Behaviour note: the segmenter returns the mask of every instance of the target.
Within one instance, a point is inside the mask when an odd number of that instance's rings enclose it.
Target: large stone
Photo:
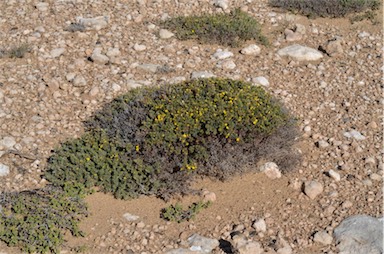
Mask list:
[[[345,131],[343,135],[348,138],[354,138],[354,139],[359,141],[361,140],[365,140],[366,138],[366,137],[362,135],[359,131],[354,130],[350,130],[352,131],[346,132]]]
[[[261,51],[260,46],[259,48],[256,44],[252,44],[244,48],[240,51],[241,54],[248,55],[259,55]]]
[[[315,61],[321,59],[323,56],[321,52],[315,49],[308,47],[296,44],[289,46],[282,49],[278,50],[277,54],[281,56],[287,56],[299,61]]]
[[[379,254],[383,253],[383,218],[379,219],[370,216],[364,215],[355,215],[348,218],[342,221],[340,225],[334,230],[334,235],[336,242],[341,254],[360,254],[364,253],[375,254]]]
[[[77,22],[78,24],[83,26],[88,30],[100,30],[104,28],[108,25],[109,18],[105,16],[97,16],[99,17],[89,18],[77,17]]]
[[[273,179],[281,178],[281,174],[280,170],[277,165],[273,162],[268,162],[266,163],[260,167],[260,171],[264,173],[268,178]]]
[[[10,136],[8,136],[4,137],[1,141],[0,139],[0,151],[1,149],[5,150],[13,148],[16,143],[16,142],[15,138]]]
[[[211,253],[213,249],[214,249],[219,246],[219,242],[217,239],[213,239],[204,237],[197,234],[194,234],[188,238],[188,241],[191,247],[190,246],[190,250],[198,251],[202,251],[204,253]]]
[[[164,29],[160,29],[159,33],[159,37],[162,39],[168,39],[174,36],[174,33],[173,33],[168,30]]]
[[[307,181],[306,183],[305,181],[304,191],[307,196],[312,199],[314,199],[320,194],[323,192],[323,185],[320,183],[316,181]]]

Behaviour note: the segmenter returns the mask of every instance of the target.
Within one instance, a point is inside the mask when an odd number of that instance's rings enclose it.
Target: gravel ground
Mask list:
[[[343,219],[353,214],[364,214],[382,218],[383,182],[383,86],[382,79],[383,63],[382,22],[373,23],[368,20],[352,24],[346,19],[309,19],[271,9],[264,0],[230,1],[227,11],[238,6],[258,19],[271,43],[269,47],[258,45],[262,51],[255,55],[241,54],[241,49],[256,42],[248,42],[241,48],[227,48],[213,44],[206,45],[191,41],[179,41],[160,32],[159,21],[174,16],[207,12],[214,13],[224,11],[207,0],[192,1],[182,0],[129,1],[119,0],[47,0],[43,2],[32,0],[0,2],[0,49],[8,50],[16,46],[27,45],[29,50],[23,58],[0,57],[0,164],[9,167],[9,174],[0,177],[0,191],[17,191],[42,187],[47,183],[41,178],[48,156],[61,142],[81,135],[84,130],[82,123],[107,102],[135,87],[188,80],[195,71],[205,71],[218,76],[240,79],[256,83],[263,77],[268,81],[267,90],[283,101],[298,118],[303,135],[300,146],[304,159],[301,166],[281,179],[259,181],[261,174],[250,175],[250,184],[258,183],[259,188],[251,193],[261,195],[258,190],[272,191],[272,195],[259,199],[245,199],[242,195],[244,179],[238,178],[219,187],[213,182],[204,182],[203,187],[215,192],[218,199],[215,209],[208,209],[201,215],[204,219],[182,224],[167,223],[158,219],[136,222],[123,221],[118,209],[128,203],[108,207],[109,217],[96,222],[103,225],[106,233],[91,233],[83,243],[71,238],[61,253],[70,253],[73,246],[87,245],[86,252],[95,253],[162,253],[166,250],[183,246],[189,232],[225,240],[230,239],[231,232],[237,231],[261,243],[264,249],[271,253],[277,238],[282,236],[296,253],[336,253],[335,243],[322,245],[314,241],[314,232],[325,230],[330,234]],[[277,50],[293,44],[298,44],[323,51],[323,58],[315,61],[301,61],[277,55]],[[80,18],[102,17],[98,27],[90,27],[83,31],[71,32],[71,23],[79,22]],[[306,181],[316,181],[324,187],[314,200],[300,188]],[[254,234],[253,223],[256,217],[265,219],[267,232]],[[147,203],[165,207],[164,203],[143,198],[134,204],[152,209]],[[232,52],[233,56],[222,60],[213,56],[218,49]],[[0,242],[0,250],[6,253],[19,253],[16,249],[7,247]],[[107,197],[90,198],[90,208]],[[145,212],[138,209],[136,214],[142,218]],[[96,214],[88,223],[95,223]],[[18,152],[10,154],[10,148]],[[227,189],[219,194],[219,188]],[[225,196],[225,202],[218,201]]]

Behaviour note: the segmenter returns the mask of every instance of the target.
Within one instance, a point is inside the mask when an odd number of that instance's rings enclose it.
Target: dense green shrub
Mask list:
[[[170,19],[161,24],[165,28],[175,31],[177,38],[182,40],[193,39],[197,39],[203,43],[217,43],[222,45],[235,47],[240,46],[243,41],[255,39],[265,45],[268,43],[266,38],[262,35],[259,23],[252,17],[239,9],[237,9],[228,14],[215,14],[213,15],[207,14],[200,16],[178,17]]]
[[[195,218],[196,215],[202,210],[207,208],[211,205],[210,201],[206,202],[200,201],[192,204],[186,209],[184,210],[181,204],[179,203],[174,204],[176,205],[171,205],[163,209],[162,209],[160,217],[166,220],[170,221],[174,221],[178,223],[185,221],[188,221]]]
[[[304,15],[312,17],[343,17],[348,14],[352,13],[361,12],[368,9],[371,10],[375,10],[379,8],[380,2],[379,0],[269,0],[269,4],[274,7],[279,7],[290,11],[297,12]]]
[[[11,193],[2,193],[0,196],[0,239],[10,246],[17,246],[29,253],[44,253],[48,252],[59,253],[59,248],[64,241],[63,237],[65,232],[69,231],[75,236],[79,236],[83,234],[79,229],[78,225],[81,218],[87,215],[87,209],[83,199],[84,193],[81,186],[71,185],[67,184],[62,188],[47,187],[43,189]]]
[[[67,182],[81,183],[86,187],[100,186],[104,191],[114,193],[116,197],[123,198],[135,197],[141,194],[155,194],[165,198],[175,193],[189,193],[189,184],[194,175],[207,175],[222,179],[245,170],[247,165],[255,165],[260,158],[273,160],[286,170],[295,166],[298,161],[297,154],[293,152],[292,145],[297,135],[296,129],[291,117],[278,102],[261,88],[241,81],[214,78],[195,80],[177,84],[154,87],[138,88],[116,99],[107,105],[90,120],[86,124],[88,131],[82,138],[63,144],[49,160],[46,178],[55,185],[62,185]]]

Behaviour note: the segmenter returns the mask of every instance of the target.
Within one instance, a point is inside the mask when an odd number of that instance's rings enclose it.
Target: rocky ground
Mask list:
[[[81,250],[86,253],[163,253],[169,250],[188,247],[187,238],[194,233],[220,241],[221,246],[214,249],[214,253],[230,253],[229,242],[235,245],[247,240],[252,253],[276,253],[338,253],[332,231],[346,218],[359,213],[382,218],[383,128],[382,124],[383,106],[383,53],[381,9],[376,22],[366,20],[352,24],[348,19],[309,19],[270,8],[266,0],[218,1],[216,5],[208,0],[191,1],[185,0],[48,0],[41,2],[34,0],[9,0],[0,2],[0,49],[8,50],[16,46],[27,45],[29,50],[23,58],[11,58],[5,55],[0,56],[0,191],[17,191],[41,187],[46,184],[41,175],[51,151],[64,140],[80,136],[84,130],[82,123],[104,104],[134,87],[185,80],[202,75],[213,75],[245,80],[261,85],[284,102],[297,118],[303,135],[298,148],[303,152],[303,163],[294,171],[274,180],[258,172],[235,178],[225,183],[205,179],[196,183],[196,187],[215,193],[216,199],[212,206],[200,213],[195,220],[178,224],[166,222],[159,218],[159,211],[168,204],[153,197],[145,197],[129,201],[115,200],[108,195],[98,193],[87,197],[91,214],[81,226],[87,234],[86,238],[77,239],[69,236],[61,253],[70,253]],[[264,33],[271,43],[268,48],[251,41],[239,48],[228,48],[212,44],[200,44],[195,41],[179,41],[168,31],[161,30],[157,22],[178,15],[228,11],[238,6],[261,22]],[[295,44],[321,50],[305,56],[285,56],[282,49]],[[0,253],[20,253],[17,249],[7,247],[0,242]],[[126,212],[140,217],[131,222],[123,217]],[[188,204],[197,197],[185,197],[181,202]],[[85,25],[83,31],[71,24],[77,22]]]

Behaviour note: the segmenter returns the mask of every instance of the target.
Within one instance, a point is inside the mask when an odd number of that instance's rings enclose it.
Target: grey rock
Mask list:
[[[130,214],[131,213],[126,213],[122,216],[127,220],[130,221],[134,221],[139,219],[139,216]]]
[[[65,51],[65,48],[57,48],[50,51],[50,53],[51,57],[54,58],[60,57]]]
[[[367,138],[364,136],[359,132],[355,130],[350,130],[352,131],[346,132],[345,131],[343,135],[348,138],[355,138],[353,139],[360,141],[360,140],[364,140]]]
[[[119,49],[120,48],[111,48],[107,51],[106,55],[111,58],[112,57],[117,57],[121,55],[121,53]]]
[[[36,9],[42,12],[48,11],[49,3],[44,2],[40,2],[35,5]]]
[[[328,171],[328,175],[334,179],[336,181],[340,181],[341,179],[341,177],[339,173],[331,169],[331,170]]]
[[[260,254],[264,253],[264,251],[259,243],[255,241],[249,241],[242,235],[236,235],[232,238],[231,245],[232,251],[233,253],[244,254]]]
[[[192,72],[191,77],[191,79],[207,78],[210,78],[215,77],[217,76],[212,73],[205,71],[194,71],[196,72]]]
[[[89,92],[89,95],[92,97],[94,97],[99,94],[100,89],[96,86],[94,86],[94,88],[93,86]]]
[[[383,253],[383,219],[378,219],[370,216],[364,215],[355,215],[348,218],[342,221],[340,225],[334,230],[334,235],[337,245],[340,254],[379,254]]]
[[[10,149],[14,147],[15,144],[16,146],[16,141],[14,137],[10,136],[6,136],[5,138],[4,136],[2,140],[0,140],[0,151],[1,149],[6,150]]]
[[[138,44],[136,43],[133,47],[134,50],[137,51],[142,51],[146,50],[146,46],[144,45]]]
[[[228,0],[215,0],[214,2],[214,6],[216,6],[224,10],[228,9],[229,3],[228,5]]]
[[[312,199],[314,199],[320,194],[323,192],[323,185],[320,183],[316,181],[306,181],[304,187],[304,193],[309,197]]]
[[[10,172],[9,166],[8,166],[4,164],[0,163],[0,177],[2,177],[7,176]]]
[[[320,243],[324,245],[330,245],[332,243],[333,239],[334,238],[325,231],[320,231],[316,233],[315,233],[314,237],[314,241]]]
[[[83,87],[87,85],[87,82],[85,78],[81,75],[77,75],[74,79],[73,81],[73,85],[76,87]]]
[[[159,37],[162,39],[168,39],[174,36],[174,33],[173,33],[168,30],[164,29],[160,29],[159,33]]]
[[[233,62],[235,61],[229,60],[225,61],[224,60],[221,64],[220,62],[220,66],[223,68],[221,69],[228,70],[232,70],[236,68],[236,64]]]
[[[327,54],[329,54],[331,56],[337,56],[342,54],[343,52],[342,40],[339,38],[335,38],[335,39],[328,41],[326,47],[325,47]]]
[[[269,83],[268,79],[262,76],[254,78],[251,79],[253,80],[251,80],[254,85],[260,85],[266,87],[270,86],[269,85]]]
[[[266,232],[267,229],[265,220],[264,219],[260,219],[256,221],[255,221],[252,226],[256,231],[257,232]]]
[[[266,163],[260,167],[260,171],[264,173],[268,178],[273,179],[281,178],[281,174],[280,170],[277,165],[273,162],[268,162]]]
[[[298,41],[302,39],[302,34],[299,33],[289,29],[285,29],[285,31],[284,32],[286,41],[292,42],[294,41]]]
[[[278,50],[277,54],[280,56],[288,56],[296,60],[301,61],[315,61],[321,59],[323,56],[321,52],[315,49],[308,47],[296,44],[289,46],[282,49]]]
[[[329,147],[329,143],[327,141],[321,140],[317,142],[318,147],[321,148],[325,148]]]
[[[84,26],[86,29],[87,30],[100,30],[108,26],[109,18],[106,16],[97,16],[99,17],[89,18],[78,17],[76,22],[80,25]]]
[[[202,253],[209,253],[214,249],[219,246],[219,242],[217,239],[213,239],[204,237],[197,234],[194,234],[188,238],[188,241],[191,247],[190,249],[193,250],[202,251]]]
[[[162,67],[161,65],[153,64],[141,64],[136,67],[147,72],[155,73]]]
[[[218,49],[213,55],[213,57],[220,60],[232,57],[234,54],[231,52],[226,50]]]
[[[101,53],[101,49],[97,48],[93,51],[93,52],[91,56],[92,61],[98,64],[102,64],[103,65],[108,63],[109,62],[109,58],[105,55]]]
[[[241,49],[240,53],[246,55],[251,55],[255,56],[260,54],[261,52],[260,46],[259,48],[256,44],[252,44],[248,46],[242,49]]]

